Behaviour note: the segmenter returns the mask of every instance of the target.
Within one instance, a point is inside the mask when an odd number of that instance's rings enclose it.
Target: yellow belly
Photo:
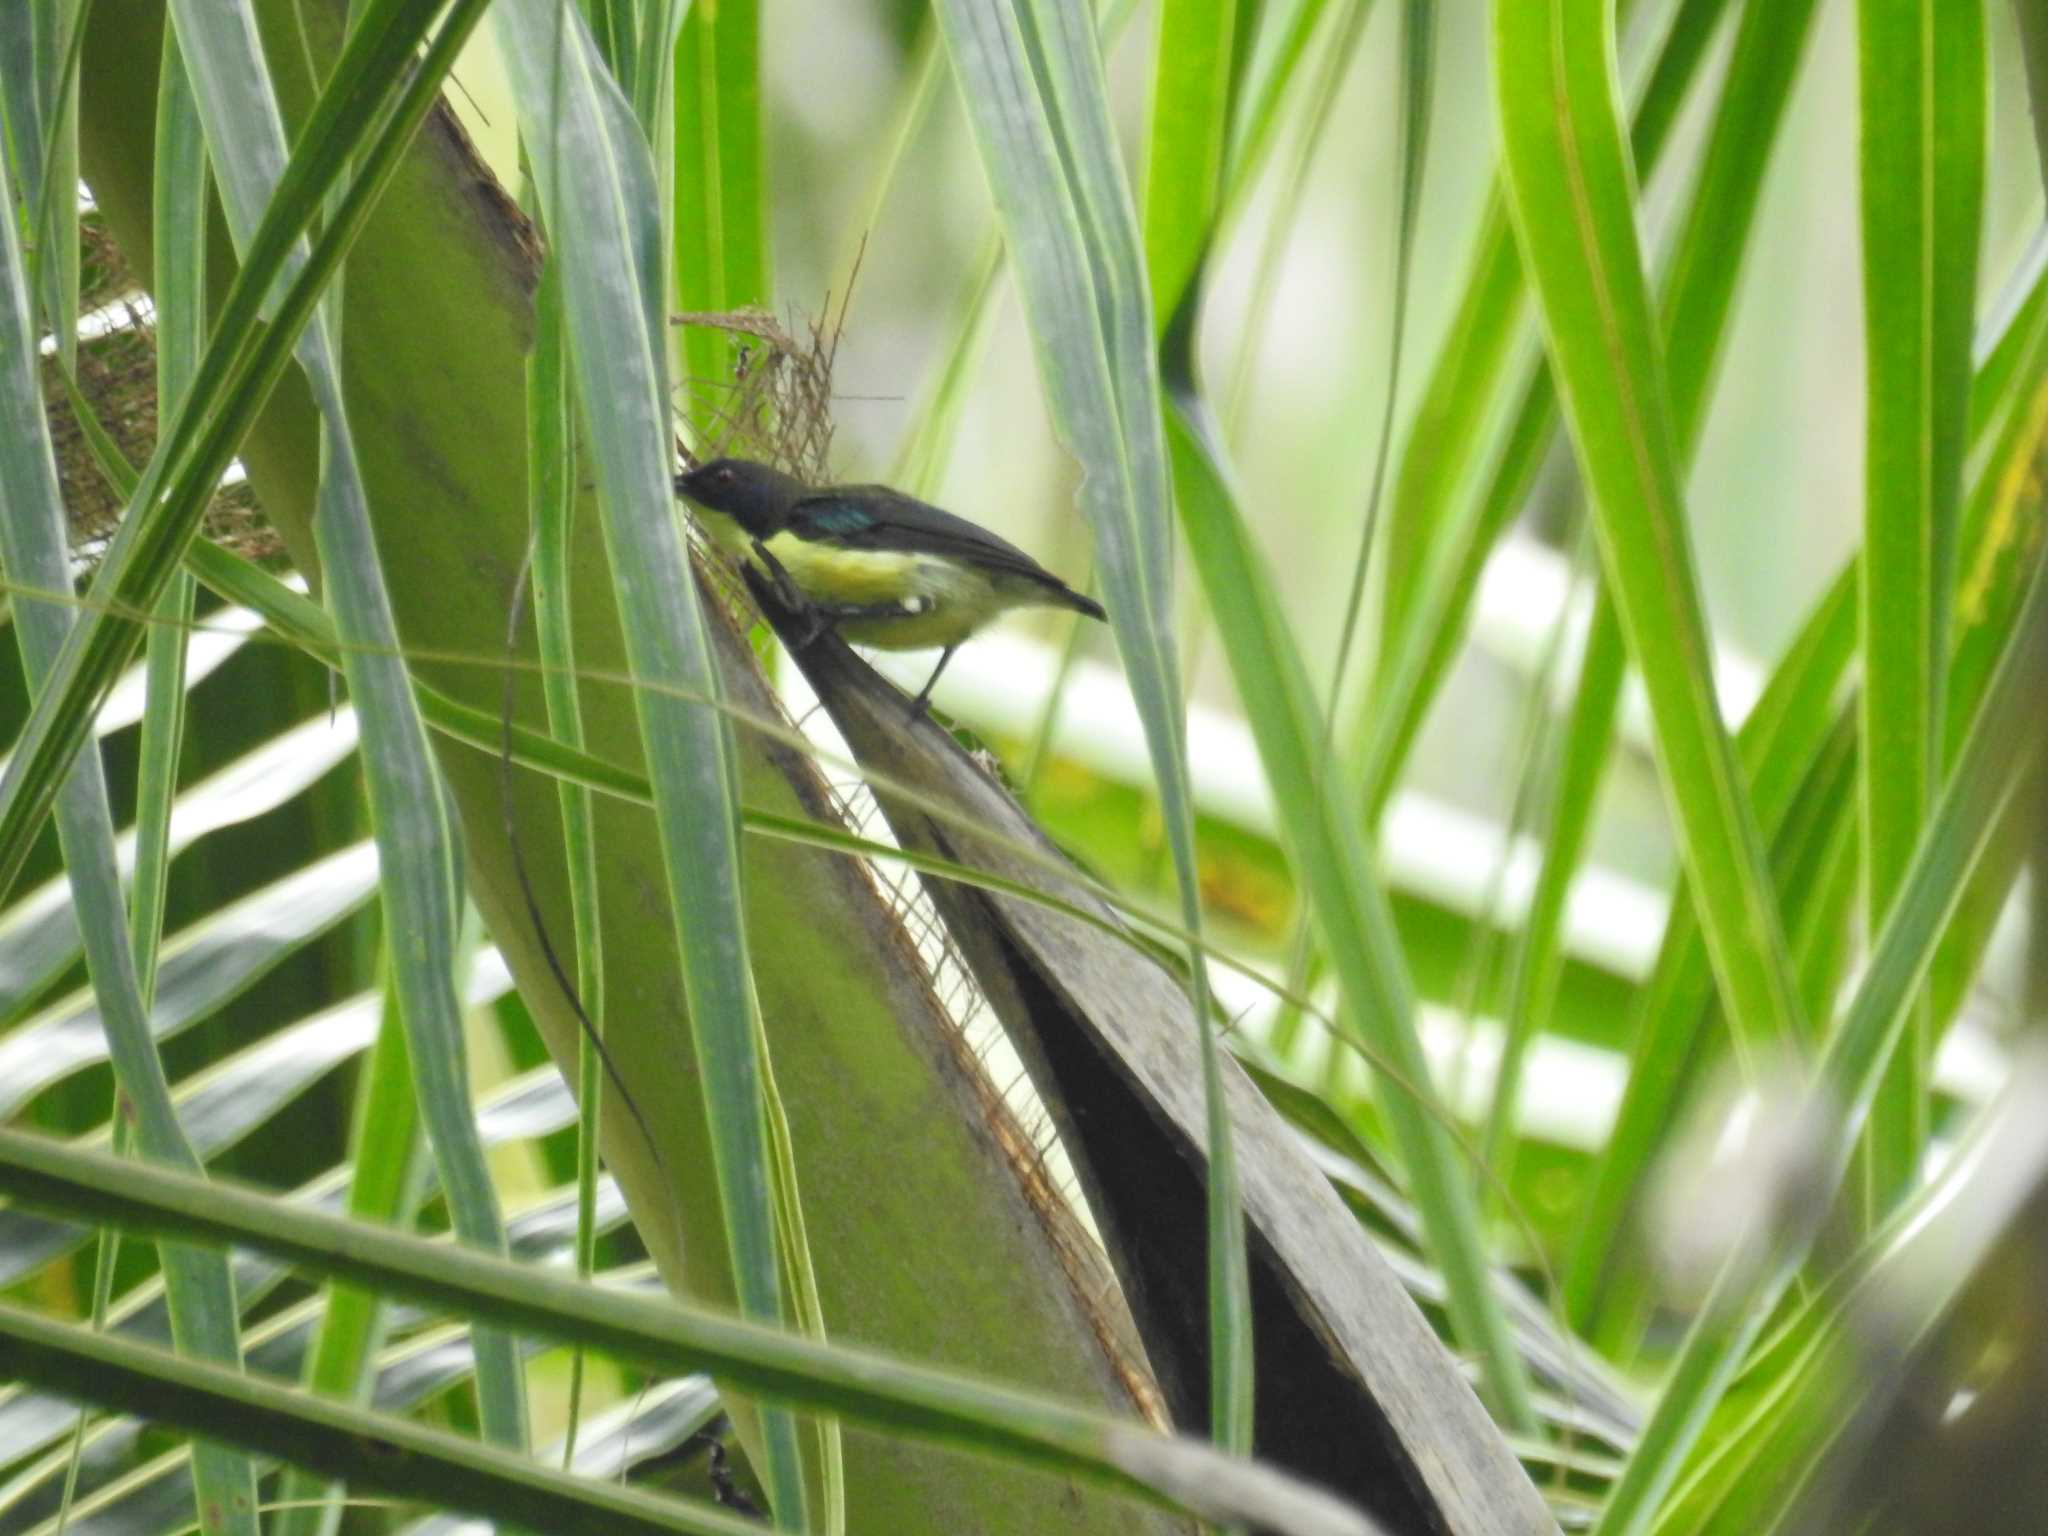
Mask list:
[[[917,579],[918,559],[898,553],[847,550],[798,539],[785,532],[768,541],[766,547],[804,593],[817,602],[851,606],[901,605],[923,594]]]
[[[954,646],[968,638],[1005,605],[993,605],[978,616],[961,606],[938,608],[924,614],[890,618],[843,620],[836,627],[841,636],[853,644],[883,650],[921,650]]]
[[[880,600],[922,610],[901,615],[841,619],[836,628],[850,643],[878,649],[915,650],[958,645],[1015,602],[1018,595],[998,586],[983,572],[944,561],[911,557],[903,558],[894,577],[896,592]],[[868,577],[863,571],[844,581],[836,564],[829,574],[819,573],[819,587],[837,593],[859,587]],[[876,575],[873,584],[882,586],[884,579]],[[799,579],[807,591],[814,589]]]
[[[982,572],[947,562],[899,553],[849,550],[799,539],[785,532],[768,541],[766,547],[805,596],[822,605],[844,607],[908,607],[922,610],[898,615],[842,619],[837,631],[852,644],[878,649],[917,650],[955,646],[1007,608],[1034,601],[1039,594],[1026,583],[994,583]],[[750,540],[725,516],[704,517],[718,541],[735,554],[761,564]]]

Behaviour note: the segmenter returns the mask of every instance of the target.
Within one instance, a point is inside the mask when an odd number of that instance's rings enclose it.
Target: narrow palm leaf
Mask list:
[[[743,1316],[776,1323],[783,1317],[771,1151],[763,1105],[763,1073],[741,900],[736,785],[724,717],[662,689],[715,699],[719,683],[671,495],[673,439],[667,406],[664,253],[647,145],[574,9],[524,0],[497,11],[498,29],[517,91],[523,137],[563,276],[564,315],[578,396],[606,407],[585,414],[628,656],[641,687],[635,694],[655,799],[671,908],[735,1286]],[[794,1424],[779,1410],[763,1418],[769,1491],[783,1528],[802,1529],[805,1492]]]
[[[80,623],[74,627],[0,782],[0,892],[12,885],[103,693],[125,664],[139,637],[134,616],[154,609],[242,437],[266,402],[335,267],[361,228],[482,10],[482,0],[458,0],[422,55],[418,50],[434,18],[403,0],[382,0],[364,11],[287,166],[256,230],[241,250],[242,265],[184,405],[164,434],[102,564]],[[354,180],[306,255],[300,240],[356,150],[363,149]],[[361,142],[365,117],[375,111],[390,101],[366,150]],[[289,275],[273,312],[271,289]]]
[[[1807,1172],[1805,1211],[1822,1211],[1845,1177],[1864,1120],[1906,1027],[1906,1014],[1986,842],[2038,753],[2038,734],[2024,729],[2048,676],[2048,586],[2037,563],[2007,649],[1839,1027],[1831,1035],[1800,1119],[1812,1129],[1817,1156]],[[1602,1515],[1598,1536],[1632,1536],[1646,1530],[1746,1354],[1807,1257],[1815,1236],[1813,1220],[1786,1220],[1759,1207],[1757,1228],[1741,1235],[1687,1337],[1637,1449]]]
[[[1198,1442],[1163,1437],[1118,1420],[996,1385],[905,1364],[875,1353],[821,1344],[665,1298],[622,1293],[451,1245],[351,1223],[154,1167],[117,1163],[24,1133],[0,1130],[0,1185],[36,1206],[176,1231],[199,1240],[255,1248],[308,1268],[515,1328],[587,1344],[677,1374],[703,1369],[754,1392],[945,1440],[959,1447],[1060,1469],[1150,1501],[1177,1504],[1221,1522],[1248,1520],[1281,1533],[1365,1536],[1373,1528],[1355,1512],[1283,1474],[1226,1455]]]
[[[375,542],[344,396],[338,350],[338,308],[314,315],[295,349],[321,417],[321,464],[315,532],[326,599],[343,645],[342,664],[363,733],[360,752],[378,861],[393,988],[406,1032],[422,1110],[457,1234],[484,1251],[503,1251],[504,1235],[497,1200],[470,1113],[465,1040],[456,974],[460,918],[457,839],[404,661]],[[249,7],[172,1],[179,39],[202,90],[198,102],[231,233],[244,253],[283,177],[287,156],[284,126]],[[527,1441],[524,1377],[509,1337],[479,1329],[479,1396],[484,1435],[501,1445],[523,1450]]]
[[[1934,0],[1864,0],[1859,9],[1863,284],[1868,387],[1862,610],[1862,801],[1866,918],[1873,931],[1887,914],[1930,808],[1942,765],[1942,698],[1956,570],[1956,527],[1968,433],[1972,331],[1984,177],[1986,73],[1982,5]],[[1879,1097],[1869,1125],[1866,1200],[1872,1212],[1887,1210],[1915,1180],[1929,1129],[1930,1017],[1922,1007]]]
[[[106,785],[96,747],[63,774],[56,807],[59,833],[91,976],[123,1091],[134,1106],[138,1145],[145,1156],[196,1171],[202,1166],[183,1134],[153,1042],[123,901]],[[38,353],[11,205],[0,225],[0,398],[5,430],[0,455],[0,575],[31,588],[68,594],[70,581],[63,515],[47,423],[33,361]],[[233,1285],[221,1257],[172,1242],[162,1248],[162,1263],[173,1295],[172,1326],[180,1350],[237,1366],[240,1360]],[[200,1518],[207,1531],[253,1535],[256,1529],[253,1481],[246,1459],[219,1446],[201,1447],[197,1464]],[[48,691],[54,664],[76,617],[67,605],[17,602],[14,622],[30,687]]]
[[[1184,302],[1199,305],[1200,274],[1220,199],[1233,67],[1235,0],[1199,0],[1162,6],[1157,44],[1144,215],[1146,275],[1162,315]],[[1221,1080],[1220,1048],[1205,1028],[1202,1060],[1210,1169],[1207,1183],[1210,1406],[1211,1438],[1239,1454],[1250,1452],[1254,1425],[1251,1294],[1236,1157]]]
[[[200,1366],[135,1343],[0,1307],[0,1335],[7,1339],[10,1360],[22,1374],[45,1385],[109,1405],[125,1407],[396,1496],[456,1505],[503,1521],[565,1532],[689,1533],[693,1536],[746,1536],[760,1527],[740,1517],[562,1473],[532,1461],[396,1417],[307,1396],[262,1378]]]
[[[1536,5],[1497,4],[1493,54],[1517,232],[1546,323],[1553,366],[1596,514],[1605,568],[1626,637],[1649,694],[1667,795],[1709,950],[1739,1036],[1796,1043],[1804,1034],[1788,954],[1754,816],[1715,700],[1706,627],[1685,524],[1677,442],[1635,226],[1635,186],[1617,117],[1608,14],[1599,0],[1550,0]]]

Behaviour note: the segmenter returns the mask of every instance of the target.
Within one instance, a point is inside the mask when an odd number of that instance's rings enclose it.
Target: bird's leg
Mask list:
[[[908,717],[913,721],[928,712],[932,691],[957,648],[957,644],[945,646],[937,663],[922,689],[913,702]]]

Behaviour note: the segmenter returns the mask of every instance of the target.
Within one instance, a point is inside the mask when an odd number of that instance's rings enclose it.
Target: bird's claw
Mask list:
[[[768,574],[777,596],[792,612],[801,613],[809,611],[813,605],[801,591],[779,559],[767,548],[766,544],[757,539],[754,543],[754,552]]]
[[[800,650],[807,649],[821,638],[833,625],[833,620],[821,607],[805,602],[802,610],[806,616],[806,622],[803,630],[793,642],[793,648]]]
[[[754,551],[779,602],[794,616],[801,616],[805,621],[803,631],[790,643],[798,650],[809,648],[836,622],[834,616],[803,593],[780,560],[759,540],[755,540]]]

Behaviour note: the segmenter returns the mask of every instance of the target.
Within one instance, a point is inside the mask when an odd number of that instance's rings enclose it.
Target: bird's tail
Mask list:
[[[1106,611],[1099,602],[1061,583],[1057,591],[1058,600],[1065,605],[1099,621],[1107,621]]]

